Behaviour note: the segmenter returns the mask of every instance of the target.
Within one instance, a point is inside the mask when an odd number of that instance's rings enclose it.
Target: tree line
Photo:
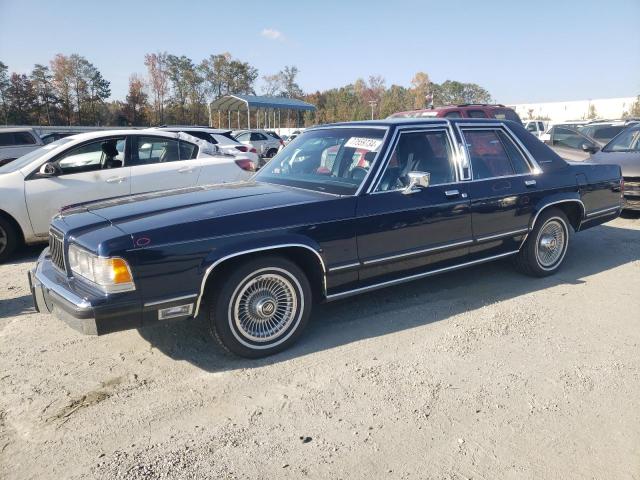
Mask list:
[[[371,76],[337,88],[305,93],[298,83],[299,69],[295,66],[286,66],[278,72],[261,76],[261,91],[255,91],[259,73],[255,67],[226,53],[211,55],[197,63],[185,55],[178,56],[165,52],[147,53],[144,58],[145,74],[131,73],[126,98],[111,100],[111,85],[94,64],[79,54],[58,54],[47,65],[37,64],[29,74],[10,72],[8,66],[0,61],[0,123],[21,125],[85,125],[142,126],[168,124],[212,125],[226,127],[226,120],[209,111],[209,105],[215,99],[228,94],[258,94],[301,99],[317,106],[316,112],[306,112],[303,118],[305,125],[329,122],[383,118],[394,112],[459,103],[490,103],[493,99],[487,90],[476,84],[448,80],[439,84],[431,81],[427,73],[417,72],[408,86],[388,85],[382,76]],[[292,127],[295,116],[289,120]]]

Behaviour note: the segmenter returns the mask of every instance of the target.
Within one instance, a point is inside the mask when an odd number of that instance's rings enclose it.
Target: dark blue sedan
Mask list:
[[[287,146],[249,182],[182,189],[106,200],[65,210],[51,222],[50,247],[43,252],[29,278],[38,310],[52,313],[84,333],[99,334],[203,316],[222,345],[239,356],[260,357],[285,349],[300,337],[315,302],[328,301],[492,260],[513,256],[516,267],[529,275],[547,276],[561,268],[572,234],[618,217],[621,207],[621,175],[619,166],[586,164],[569,165],[517,123],[495,120],[399,119],[320,126],[306,131]]]

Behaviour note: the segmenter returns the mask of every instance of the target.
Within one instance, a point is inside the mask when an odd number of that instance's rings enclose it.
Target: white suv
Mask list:
[[[114,130],[85,133],[64,138],[44,146],[0,168],[0,262],[4,261],[20,243],[33,244],[47,241],[50,220],[65,206],[102,199],[160,190],[245,180],[252,175],[253,165],[249,159],[220,153],[216,146],[184,133],[149,130]]]

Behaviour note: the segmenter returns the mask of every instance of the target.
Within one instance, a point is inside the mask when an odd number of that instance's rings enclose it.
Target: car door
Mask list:
[[[524,149],[510,131],[501,126],[477,126],[462,126],[460,130],[471,168],[472,180],[469,184],[469,194],[471,202],[471,214],[474,243],[470,250],[471,255],[481,254],[485,256],[517,250],[522,238],[527,234],[531,213],[531,205],[535,204],[539,193],[538,177],[535,172],[535,166],[526,158]]]
[[[131,190],[132,194],[185,187],[196,185],[201,167],[195,160],[198,152],[198,146],[186,142],[182,148],[178,139],[161,136],[145,135],[131,135],[130,140]]]
[[[470,206],[465,182],[459,182],[455,165],[454,144],[446,128],[418,128],[400,130],[383,168],[371,187],[371,192],[359,197],[357,211],[358,222],[357,233],[358,252],[361,263],[360,280],[366,283],[375,277],[396,277],[449,264],[462,262],[472,241]],[[430,174],[429,186],[408,193],[405,189],[409,171],[422,171]]]
[[[124,165],[126,142],[124,137],[109,137],[87,142],[81,145],[75,146],[55,157],[50,162],[57,172],[47,177],[35,171],[25,179],[25,199],[32,226],[36,235],[46,236],[51,219],[65,206],[107,198],[122,196],[130,194],[130,168]]]
[[[573,129],[565,127],[556,126],[551,129],[549,143],[551,148],[560,156],[566,160],[573,161],[582,161],[587,160],[591,153],[583,150],[583,145],[587,145],[597,151],[597,146],[595,142]]]
[[[267,150],[268,142],[267,136],[261,133],[257,132],[250,132],[250,142],[256,149],[261,156],[265,155]]]

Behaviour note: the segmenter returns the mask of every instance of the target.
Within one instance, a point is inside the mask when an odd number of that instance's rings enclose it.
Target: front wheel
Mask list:
[[[9,258],[16,249],[20,243],[18,233],[12,224],[0,216],[0,263],[2,263]]]
[[[310,285],[306,276],[296,264],[285,258],[275,256],[250,260],[238,266],[224,279],[224,283],[215,285],[209,297],[209,321],[212,334],[224,348],[237,355],[249,358],[258,358],[270,355],[285,349],[296,341],[306,325],[311,311],[312,297]]]
[[[555,273],[560,267],[568,250],[571,228],[566,215],[560,209],[549,209],[540,214],[533,229],[529,234],[525,243],[515,259],[515,265],[521,272],[534,276],[543,277]]]

